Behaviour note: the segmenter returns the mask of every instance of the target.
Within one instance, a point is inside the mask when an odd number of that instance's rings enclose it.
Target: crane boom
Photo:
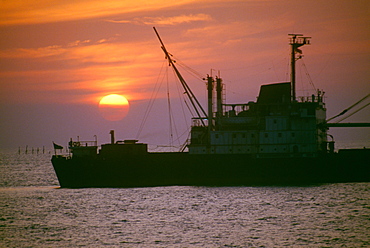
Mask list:
[[[171,56],[168,52],[166,48],[155,27],[153,27],[154,30],[161,44],[161,47],[165,55],[167,60],[169,61],[169,65],[173,68],[176,74],[180,81],[180,82],[184,89],[186,94],[188,97],[193,107],[202,123],[203,126],[205,126],[204,120],[202,119],[206,119],[208,118],[206,113],[186,82],[178,70],[174,63],[175,61],[172,60]],[[203,113],[203,118],[202,116]]]

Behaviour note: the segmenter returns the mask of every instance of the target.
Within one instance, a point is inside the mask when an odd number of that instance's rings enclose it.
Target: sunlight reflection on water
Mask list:
[[[309,187],[163,187],[116,189],[112,188],[70,189],[59,189],[48,157],[14,159],[14,155],[5,159],[1,157],[0,218],[0,246],[21,247],[74,247],[78,246],[97,247],[260,247],[317,247],[332,246],[363,247],[370,246],[370,183],[332,184]]]

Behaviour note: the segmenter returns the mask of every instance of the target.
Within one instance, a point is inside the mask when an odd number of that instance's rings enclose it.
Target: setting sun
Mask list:
[[[116,94],[111,94],[106,96],[105,96],[100,100],[99,105],[99,110],[104,119],[111,121],[117,121],[121,120],[128,114],[129,108],[129,103],[127,99],[124,96]]]

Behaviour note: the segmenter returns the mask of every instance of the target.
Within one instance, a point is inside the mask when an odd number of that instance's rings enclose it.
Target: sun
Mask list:
[[[109,121],[117,121],[121,120],[128,114],[129,110],[129,103],[127,99],[123,96],[118,94],[112,94],[104,96],[100,101],[99,104],[99,111],[103,118]]]

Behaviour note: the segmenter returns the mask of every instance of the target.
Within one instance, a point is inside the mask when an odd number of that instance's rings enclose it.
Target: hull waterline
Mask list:
[[[245,155],[192,155],[185,153],[155,153],[142,156],[127,155],[123,158],[109,159],[69,159],[59,156],[54,156],[52,162],[61,186],[70,188],[93,187],[143,187],[181,185],[204,186],[238,186],[261,185],[305,185],[327,183],[350,182],[370,182],[369,149],[349,156],[335,154],[319,158],[255,158]]]

